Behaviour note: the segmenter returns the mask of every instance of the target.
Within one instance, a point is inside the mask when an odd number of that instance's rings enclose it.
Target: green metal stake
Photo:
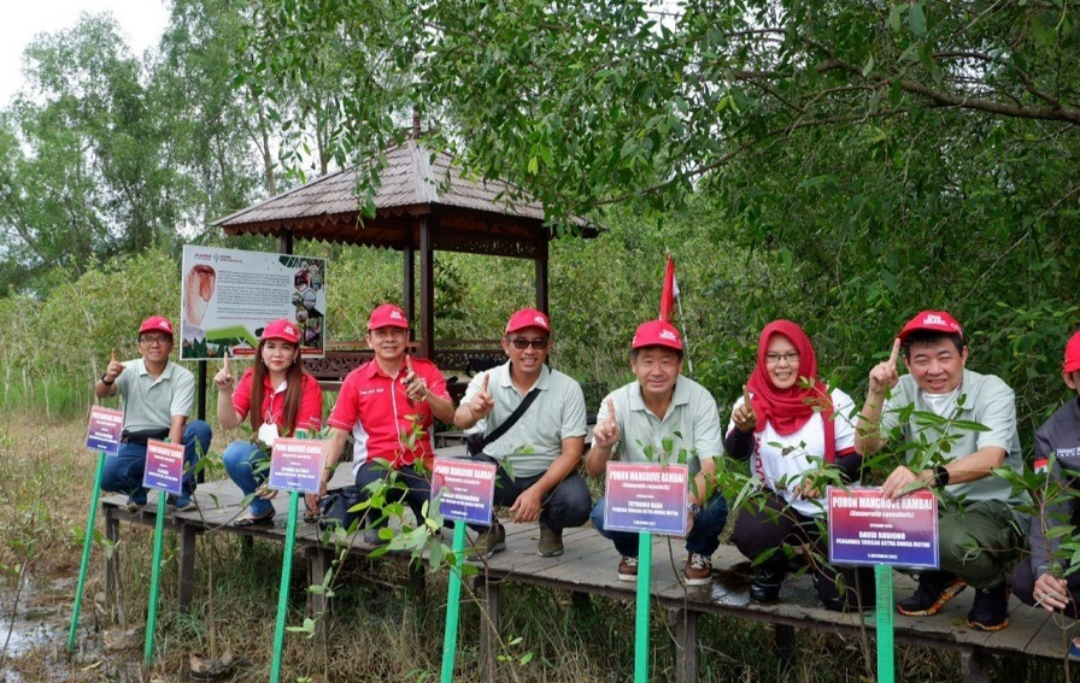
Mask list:
[[[444,642],[441,675],[441,683],[448,683],[452,680],[454,671],[459,615],[461,587],[461,565],[466,545],[466,523],[460,520],[455,520],[454,535],[452,550],[459,566],[451,568],[448,584],[447,610],[444,634]]]
[[[891,566],[879,564],[875,566],[876,600],[876,628],[878,683],[893,683],[895,679],[894,666],[894,630],[893,571]]]
[[[150,598],[144,645],[144,661],[147,667],[152,666],[153,658],[154,634],[157,615],[159,584],[161,565],[166,502],[166,492],[158,490],[156,503],[157,507],[152,564]]]
[[[636,603],[635,648],[635,666],[634,679],[635,683],[648,683],[649,622],[652,544],[650,532],[641,532],[639,536],[639,558]]]
[[[288,598],[288,590],[291,579],[292,559],[296,527],[297,509],[300,495],[299,491],[291,491],[289,502],[289,512],[279,592],[279,597],[275,628],[274,645],[270,682],[277,683],[280,679],[280,671]]]
[[[93,494],[84,538],[84,544],[80,570],[77,585],[72,617],[67,644],[67,649],[69,653],[74,651],[78,623],[86,576],[92,547],[93,533],[96,521],[96,514],[100,496],[100,491],[106,455],[99,451]]]

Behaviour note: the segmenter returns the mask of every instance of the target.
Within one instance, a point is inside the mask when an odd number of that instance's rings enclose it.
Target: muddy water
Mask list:
[[[42,671],[48,678],[39,680],[61,680],[67,676],[65,670],[55,655],[65,649],[70,608],[75,588],[75,579],[68,577],[41,579],[26,576],[16,605],[16,589],[12,586],[0,593],[0,648],[7,644],[3,654],[3,664],[0,668],[0,683],[31,683],[35,681],[19,674],[16,670],[30,668]],[[33,667],[16,666],[23,659],[35,659],[36,663]]]

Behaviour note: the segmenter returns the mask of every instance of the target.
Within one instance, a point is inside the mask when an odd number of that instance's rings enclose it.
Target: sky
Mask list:
[[[7,3],[0,25],[0,108],[6,107],[24,83],[22,71],[22,55],[25,48],[39,34],[56,32],[74,27],[82,13],[111,12],[120,25],[121,33],[134,55],[141,55],[145,49],[157,44],[168,22],[168,10],[164,0],[19,0]]]

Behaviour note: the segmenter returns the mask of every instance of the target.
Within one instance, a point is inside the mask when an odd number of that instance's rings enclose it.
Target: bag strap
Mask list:
[[[479,448],[480,453],[490,444],[505,434],[518,420],[536,398],[540,392],[540,388],[534,387],[525,397],[519,405],[505,421],[501,424],[497,428],[484,438]]]

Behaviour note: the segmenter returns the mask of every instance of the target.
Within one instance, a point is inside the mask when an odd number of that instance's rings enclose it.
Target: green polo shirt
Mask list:
[[[950,424],[940,425],[920,424],[914,413],[902,427],[904,442],[940,443],[945,435],[949,437],[948,452],[939,451],[944,462],[958,461],[985,447],[993,446],[1003,448],[1007,454],[1002,466],[1022,473],[1022,454],[1017,430],[1014,392],[998,377],[964,369],[958,402],[960,406],[954,419],[978,423],[986,427],[988,431],[977,431],[960,429]],[[970,501],[991,500],[1006,501],[1015,506],[1023,501],[1013,493],[1010,483],[999,477],[991,475],[975,481],[945,487],[943,495],[946,499]],[[882,434],[886,434],[897,426],[901,411],[914,404],[914,411],[933,412],[927,403],[913,376],[909,374],[901,377],[899,383],[884,404],[881,421]],[[910,459],[913,454],[910,450],[905,457]]]
[[[157,378],[152,377],[147,370],[143,358],[124,363],[124,371],[117,377],[115,384],[121,396],[124,415],[123,429],[134,431],[170,428],[173,416],[190,416],[194,398],[195,382],[193,374],[188,370],[170,361]]]
[[[680,374],[676,382],[672,400],[663,418],[657,417],[644,403],[639,382],[634,381],[611,392],[600,405],[596,422],[601,423],[608,419],[608,400],[613,404],[620,438],[612,448],[626,462],[653,463],[663,462],[667,454],[675,463],[681,450],[688,451],[687,462],[694,473],[700,469],[698,459],[719,457],[722,453],[721,425],[716,401],[702,385]],[[664,442],[670,440],[670,452],[665,455]]]
[[[581,386],[570,377],[545,365],[534,385],[541,392],[514,425],[502,436],[485,447],[484,454],[500,462],[509,461],[514,477],[528,477],[543,474],[562,452],[562,439],[576,437],[584,437],[587,431],[585,402]],[[494,409],[475,426],[485,435],[493,431],[512,414],[525,397],[512,384],[510,376],[510,361],[487,372],[490,376],[488,390],[494,401]],[[472,378],[462,402],[467,403],[482,387],[484,373]]]

